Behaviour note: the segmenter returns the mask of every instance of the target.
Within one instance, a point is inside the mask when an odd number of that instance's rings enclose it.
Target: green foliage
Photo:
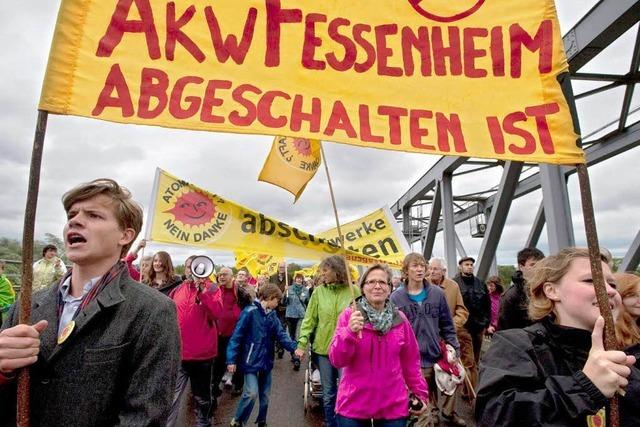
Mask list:
[[[296,263],[290,263],[287,265],[287,269],[290,276],[292,276],[294,275],[296,271],[302,270],[303,267],[300,265]]]
[[[183,264],[179,265],[174,267],[174,273],[181,276],[184,275],[185,267],[185,265]]]
[[[6,264],[5,269],[5,273],[14,285],[19,286],[21,282],[21,272],[22,246],[20,242],[16,240],[0,237],[0,259],[5,260]],[[66,265],[70,264],[64,253],[64,244],[62,240],[56,236],[50,233],[45,233],[44,240],[34,240],[33,259],[34,262],[42,258],[42,249],[49,244],[55,245],[58,249],[58,255]],[[16,261],[16,263],[9,262]]]
[[[516,268],[512,265],[499,265],[498,268],[498,274],[502,282],[502,285],[505,290],[508,288],[511,282],[511,279],[516,270]]]

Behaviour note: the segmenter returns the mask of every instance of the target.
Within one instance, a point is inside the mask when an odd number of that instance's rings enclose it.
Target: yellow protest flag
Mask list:
[[[341,225],[341,229],[347,249],[353,250],[378,259],[382,262],[390,264],[401,265],[406,254],[410,252],[410,247],[399,227],[389,208],[385,206],[365,216]],[[317,235],[339,245],[338,229],[334,228],[318,234]]]
[[[458,0],[287,1],[277,0],[201,0],[62,0],[38,108],[51,113],[76,115],[110,121],[210,131],[291,136],[397,151],[561,164],[585,162],[561,83],[569,74],[554,0]]]
[[[244,267],[255,277],[263,272],[267,272],[271,275],[271,270],[274,270],[272,266],[284,261],[284,257],[276,257],[272,255],[252,253],[241,251],[234,251],[236,268],[239,269]]]
[[[249,253],[268,254],[275,257],[287,257],[299,259],[317,260],[341,252],[339,246],[323,238],[319,238],[296,227],[240,205],[176,177],[158,168],[155,178],[146,236],[147,240],[162,243]],[[346,257],[349,262],[359,265],[367,265],[379,262],[378,259],[353,251],[347,251]]]
[[[303,192],[307,184],[313,177],[318,169],[321,162],[321,142],[317,140],[302,138],[276,136],[271,149],[260,173],[258,180],[277,185],[295,195],[294,204]]]

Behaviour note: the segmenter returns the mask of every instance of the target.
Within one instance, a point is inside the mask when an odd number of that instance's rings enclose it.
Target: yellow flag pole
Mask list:
[[[322,159],[325,167],[332,204],[339,238],[340,246],[342,250],[342,254],[345,264],[348,284],[351,294],[352,302],[351,300],[352,308],[355,311],[356,310],[355,293],[351,283],[351,277],[349,265],[347,260],[346,251],[343,234],[342,235],[340,224],[331,180],[327,163],[327,160],[322,143],[320,145],[321,149]]]

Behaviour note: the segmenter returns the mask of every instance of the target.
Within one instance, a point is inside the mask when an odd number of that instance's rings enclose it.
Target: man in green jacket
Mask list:
[[[355,286],[351,286],[352,290],[348,286],[347,273],[344,259],[340,256],[334,255],[323,260],[319,267],[320,283],[324,283],[315,289],[310,299],[300,330],[298,341],[298,347],[295,353],[298,357],[303,358],[312,335],[312,354],[320,372],[322,386],[325,423],[327,427],[336,427],[335,410],[337,391],[338,370],[331,365],[328,356],[328,348],[336,328],[338,316],[351,303],[353,295],[360,296],[360,290]]]

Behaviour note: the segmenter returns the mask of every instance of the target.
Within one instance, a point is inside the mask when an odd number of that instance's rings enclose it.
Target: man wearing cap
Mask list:
[[[469,373],[469,378],[473,387],[476,385],[480,352],[486,328],[489,326],[491,309],[489,294],[485,283],[473,274],[475,259],[471,257],[464,257],[458,261],[459,269],[459,274],[453,278],[458,284],[463,298],[464,304],[469,312],[469,316],[464,326],[458,334],[458,338],[462,341],[471,340],[471,346],[464,344],[460,346],[466,350],[460,357]],[[464,333],[468,332],[469,337]],[[469,352],[473,352],[472,356]]]

